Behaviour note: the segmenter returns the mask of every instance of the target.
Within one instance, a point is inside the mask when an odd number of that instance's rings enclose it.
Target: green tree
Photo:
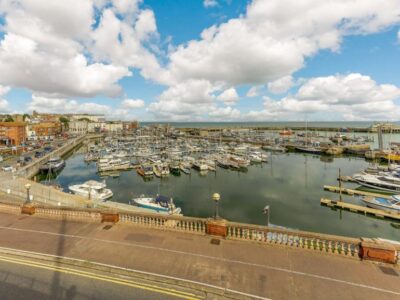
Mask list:
[[[5,119],[5,122],[14,122],[14,119],[11,117],[13,116],[7,115]]]
[[[23,121],[25,122],[26,119],[31,117],[30,116],[30,115],[25,113],[23,116]]]
[[[62,115],[59,119],[59,120],[62,124],[63,122],[64,128],[68,129],[69,127],[69,119],[63,116]]]

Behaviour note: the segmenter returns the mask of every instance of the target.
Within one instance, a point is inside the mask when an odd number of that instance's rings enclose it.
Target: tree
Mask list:
[[[78,121],[85,121],[90,122],[90,119],[85,117],[83,118],[78,119]]]
[[[25,122],[26,119],[31,117],[30,116],[30,115],[25,113],[23,116],[23,121]]]
[[[5,121],[6,122],[14,122],[14,119],[9,115],[7,115]]]
[[[62,124],[63,122],[64,128],[67,128],[65,129],[69,128],[69,119],[63,116],[62,115],[59,119],[59,120]]]

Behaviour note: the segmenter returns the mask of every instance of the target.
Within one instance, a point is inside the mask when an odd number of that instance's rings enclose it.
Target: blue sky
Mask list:
[[[240,121],[309,120],[398,120],[400,116],[399,102],[400,94],[400,41],[399,37],[400,3],[394,0],[383,0],[384,4],[377,6],[375,0],[336,1],[332,6],[320,1],[309,1],[309,6],[294,0],[212,1],[188,0],[142,1],[112,0],[71,0],[67,5],[40,0],[35,3],[25,0],[11,1],[5,0],[0,7],[0,113],[29,112],[34,109],[45,112],[70,112],[105,113],[109,119],[138,119],[144,121]]]

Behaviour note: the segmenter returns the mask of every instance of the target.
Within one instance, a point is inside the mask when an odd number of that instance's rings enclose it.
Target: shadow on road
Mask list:
[[[62,299],[73,300],[77,294],[77,289],[75,285],[71,285],[66,291],[61,285],[61,273],[57,271],[54,271],[52,280],[51,285],[50,299]],[[60,257],[64,256],[65,240],[66,229],[67,225],[67,219],[62,219],[59,232],[59,240],[57,246],[56,252],[55,267],[61,267],[61,261]],[[65,290],[65,295],[63,294]]]

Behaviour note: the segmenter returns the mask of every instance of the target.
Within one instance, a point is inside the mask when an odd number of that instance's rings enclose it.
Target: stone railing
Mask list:
[[[78,210],[62,209],[42,207],[35,207],[34,214],[38,216],[59,219],[79,221],[90,222],[95,222],[99,223],[102,219],[101,213],[97,211],[83,210]]]
[[[335,254],[350,257],[359,258],[359,249],[360,239],[350,238],[339,236],[330,235],[283,229],[279,228],[253,225],[239,223],[227,222],[227,239],[250,241],[274,245],[279,245],[316,251],[323,253]]]
[[[127,213],[119,213],[119,223],[138,225],[138,226],[147,227],[170,230],[187,232],[199,234],[205,234],[207,225],[207,219],[174,216],[150,214],[134,213],[135,214]]]

